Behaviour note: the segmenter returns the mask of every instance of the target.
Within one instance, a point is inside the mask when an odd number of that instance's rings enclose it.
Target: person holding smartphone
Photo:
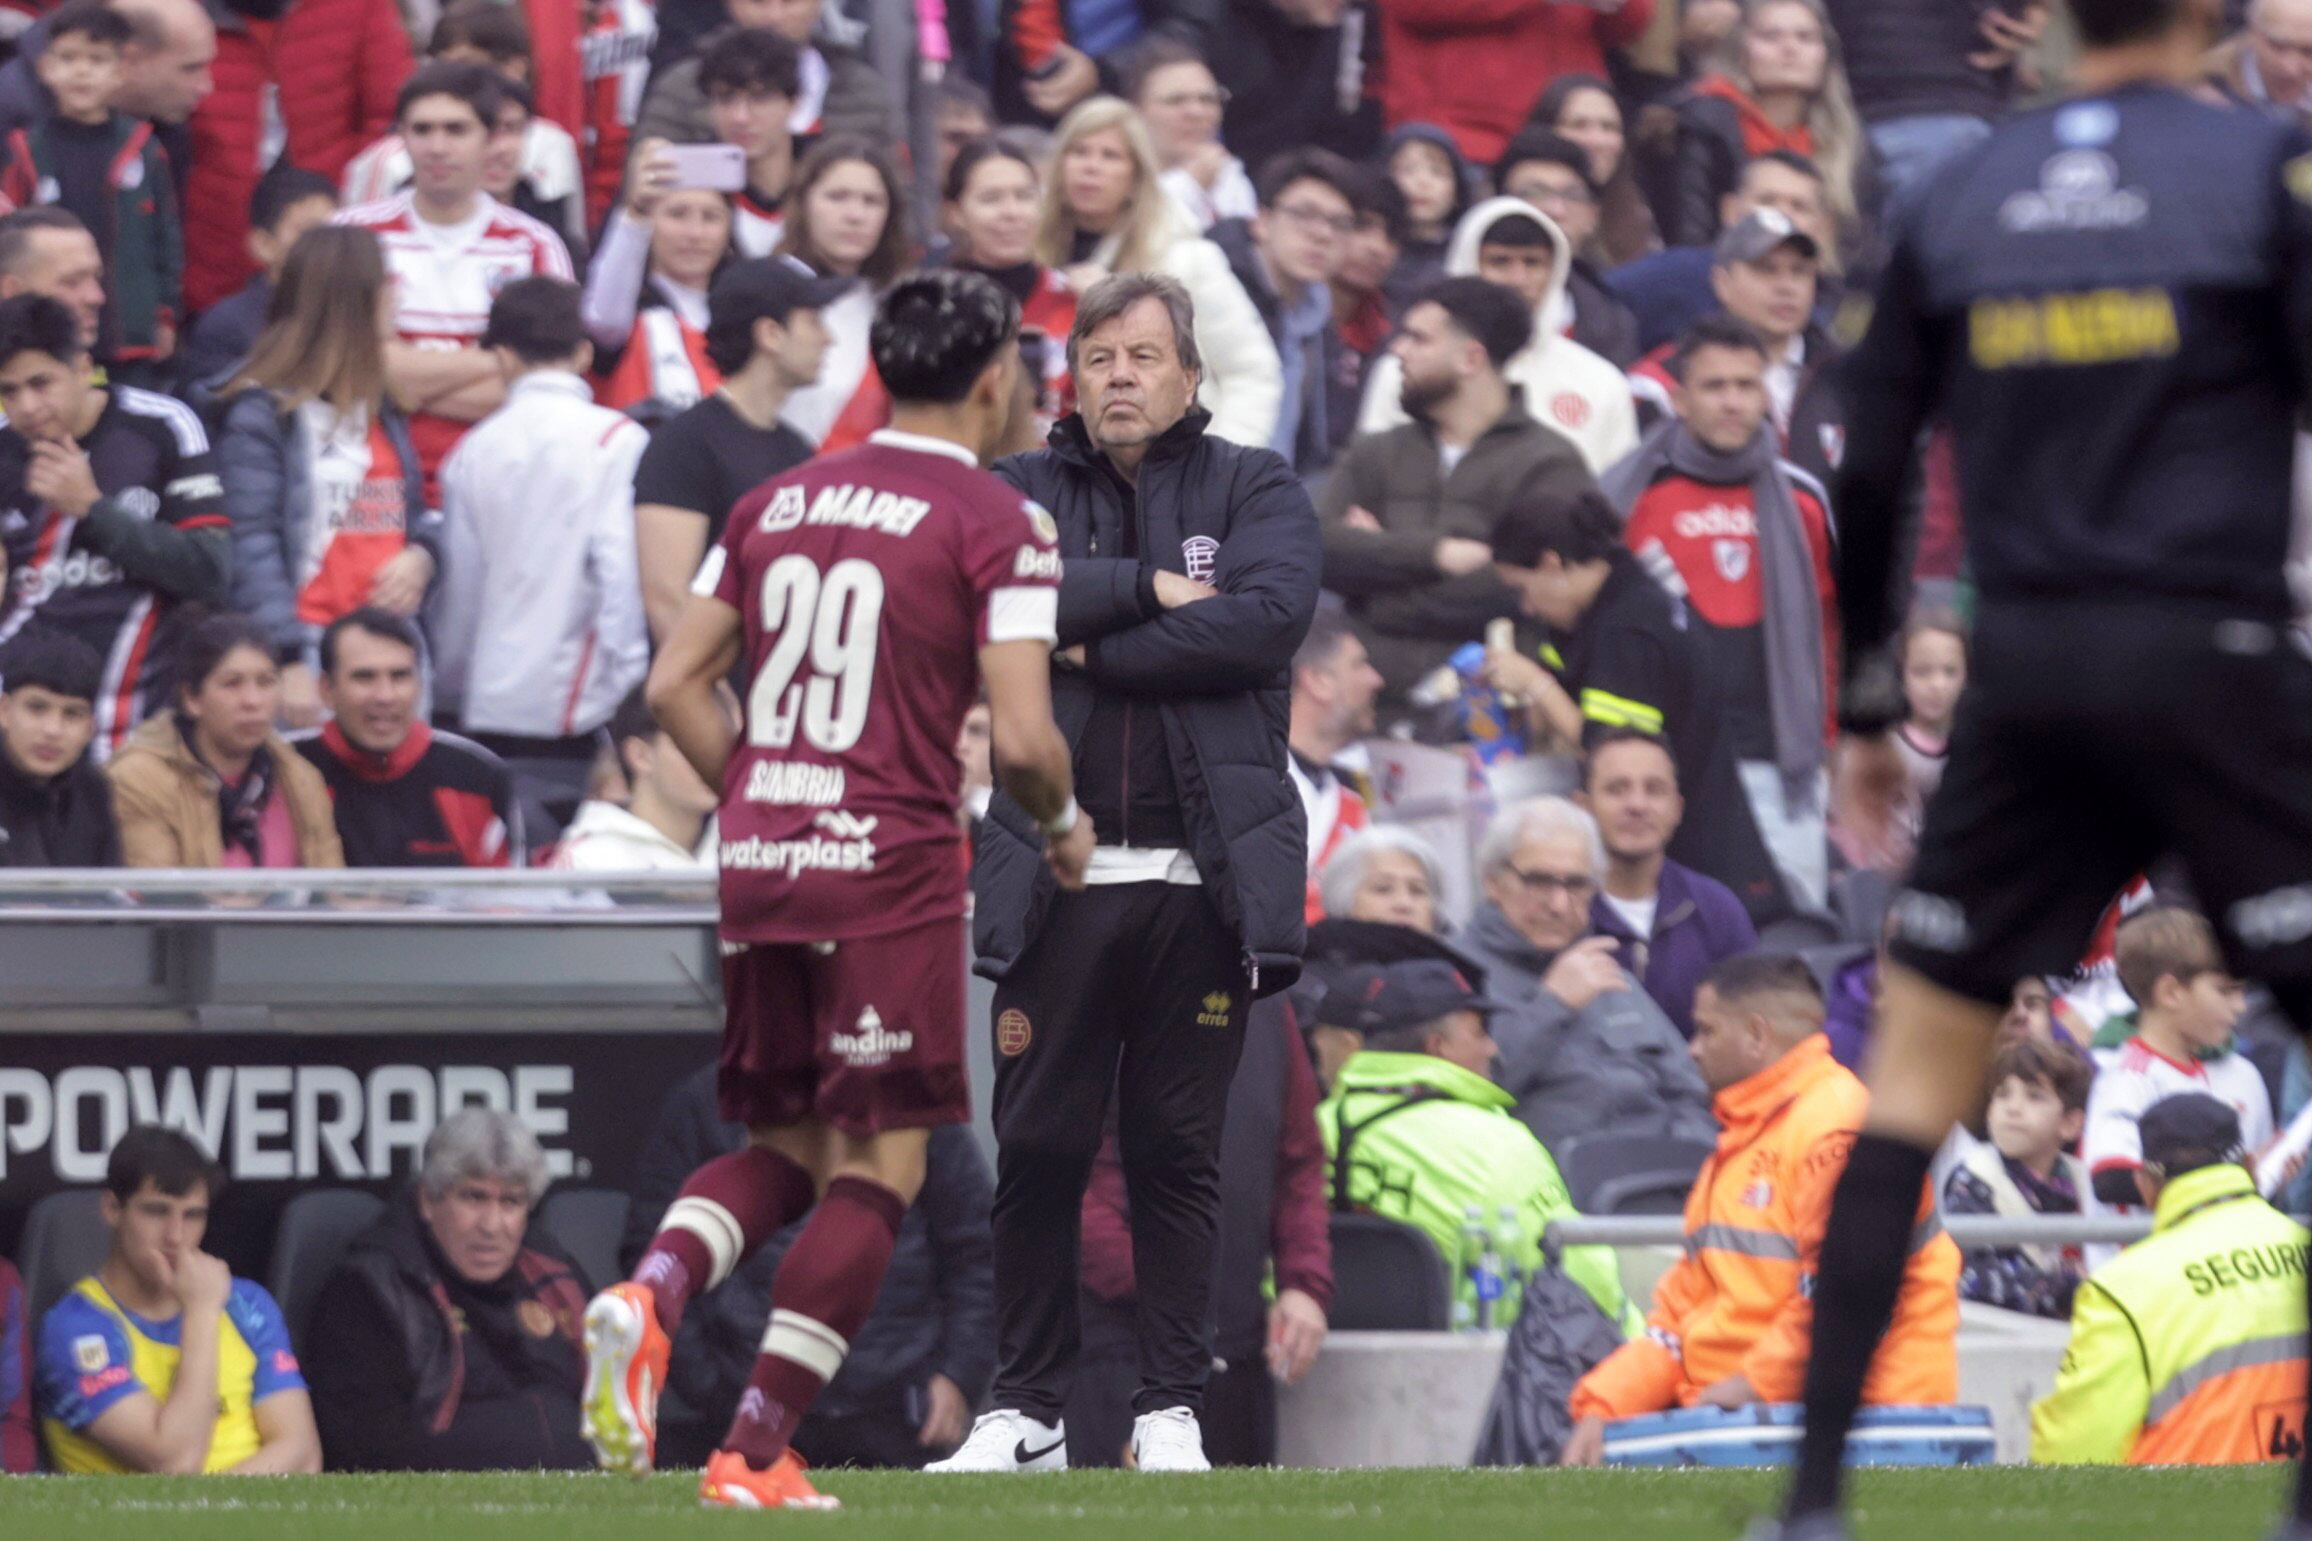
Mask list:
[[[710,184],[744,178],[744,162],[730,145],[673,146],[651,139],[636,147],[625,199],[604,227],[602,244],[585,285],[584,318],[595,349],[595,392],[598,403],[654,421],[685,411],[719,386],[723,378],[706,346],[709,286],[730,255],[734,215],[727,192],[735,189]]]

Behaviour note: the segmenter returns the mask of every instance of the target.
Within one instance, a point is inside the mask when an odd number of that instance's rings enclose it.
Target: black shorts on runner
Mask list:
[[[2312,983],[2312,658],[2283,623],[2169,601],[2036,599],[1984,605],[1944,774],[1927,807],[1914,872],[1893,906],[1892,957],[1947,990],[1989,1004],[2005,1004],[2019,978],[2075,968],[2101,915],[2127,883],[2165,854],[2177,855],[2235,970],[2301,1002]]]

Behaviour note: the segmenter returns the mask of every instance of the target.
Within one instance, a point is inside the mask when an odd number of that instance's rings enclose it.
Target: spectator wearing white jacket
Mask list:
[[[591,359],[577,285],[559,279],[526,278],[509,285],[495,299],[481,346],[494,351],[510,385],[505,403],[464,437],[442,467],[445,569],[432,622],[438,652],[437,701],[468,734],[505,759],[534,842],[549,844],[584,795],[605,724],[647,671],[647,645],[635,551],[632,481],[648,432],[622,414],[596,405],[584,376]]]
[[[1162,190],[1160,167],[1146,125],[1136,110],[1118,98],[1102,96],[1082,102],[1063,119],[1055,133],[1036,234],[1036,261],[1064,272],[1079,294],[1111,273],[1150,272],[1171,276],[1186,288],[1194,305],[1194,337],[1204,368],[1198,400],[1213,416],[1207,433],[1247,446],[1266,447],[1273,435],[1282,397],[1282,368],[1266,327],[1220,248],[1199,234],[1194,220]]]
[[[700,874],[715,870],[714,830],[709,820],[720,799],[659,728],[639,686],[631,691],[610,724],[610,734],[630,790],[626,805],[599,799],[582,804],[549,864],[558,869],[597,872],[661,871]]]
[[[1478,277],[1518,290],[1534,310],[1534,337],[1503,371],[1510,384],[1521,387],[1526,408],[1537,421],[1565,436],[1580,449],[1593,475],[1623,459],[1637,444],[1636,412],[1628,378],[1610,362],[1567,336],[1571,316],[1565,290],[1572,256],[1569,240],[1553,220],[1520,198],[1498,197],[1479,202],[1458,221],[1445,258],[1448,277]],[[1358,421],[1359,435],[1383,432],[1408,421],[1400,399],[1402,369],[1395,356],[1383,356],[1371,368]]]

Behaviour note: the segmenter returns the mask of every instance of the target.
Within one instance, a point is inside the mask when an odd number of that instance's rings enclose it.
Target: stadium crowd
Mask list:
[[[1473,1313],[1468,1215],[1528,1281],[1558,1268],[1625,1345],[1558,1396],[1568,1459],[1596,1458],[1603,1420],[1672,1406],[1794,1400],[1812,1258],[1860,1091],[1889,896],[1908,851],[1865,846],[1831,818],[1842,350],[1859,336],[1889,226],[1935,169],[2063,82],[2064,30],[2036,0],[1978,10],[1919,0],[1239,0],[868,4],[861,0],[10,0],[0,122],[0,867],[464,867],[711,871],[717,799],[652,721],[640,687],[732,505],[765,479],[887,426],[867,336],[878,292],[925,266],[980,272],[1019,301],[1026,372],[1008,447],[1066,436],[1078,298],[1111,273],[1161,274],[1193,308],[1193,432],[1275,452],[1318,509],[1325,599],[1292,664],[1288,773],[1307,818],[1307,971],[1251,1013],[1226,1130],[1211,1452],[1274,1458],[1274,1383],[1308,1371],[1337,1295],[1325,1217],[1363,1210],[1425,1232]],[[532,1214],[546,1186],[536,1143],[512,1120],[469,1110],[437,1129],[410,1192],[353,1245],[301,1321],[199,1248],[217,1170],[182,1134],[139,1129],[112,1153],[108,1263],[34,1322],[0,1263],[0,1459],[80,1471],[575,1465],[585,1275]],[[1958,1299],[2111,1328],[2079,1247],[1952,1248],[1938,1214],[2177,1213],[2312,1103],[2312,1068],[2163,871],[2121,893],[2073,975],[2018,980],[1988,1108],[1938,1165],[1879,1402],[1951,1401]],[[817,1459],[917,1465],[958,1443],[996,1373],[987,1163],[948,1131],[869,1331],[798,1445]],[[1568,1184],[1579,1152],[1638,1138],[1683,1151],[1694,1251],[1749,1237],[1743,1268],[1681,1266],[1645,1310],[1604,1251],[1544,1259],[1542,1230],[1595,1196]],[[1922,458],[1901,746],[1915,803],[1936,785],[1966,677],[1968,638],[1949,445],[1932,435]],[[1126,1187],[1111,1133],[1084,1203],[1086,1364],[1067,1411],[1078,1464],[1117,1458],[1135,1290]],[[667,1450],[705,1451],[743,1388],[776,1245],[683,1325]],[[2206,67],[2209,96],[2312,122],[2312,7],[2256,0]],[[1392,781],[1407,745],[1464,758],[1498,808],[1480,836],[1399,821]],[[698,1083],[666,1110],[625,1253],[639,1254],[682,1171],[736,1142]],[[963,741],[962,832],[988,815],[985,715]],[[1201,537],[1131,556],[1203,586],[1218,553]],[[2086,151],[2045,174],[2053,203],[2113,195]],[[2125,1459],[2127,1438],[2066,1438],[2055,1412],[2049,1455]],[[2301,1144],[2253,1185],[2301,1211]],[[1790,1181],[1735,1180],[1734,1154],[1778,1148]]]

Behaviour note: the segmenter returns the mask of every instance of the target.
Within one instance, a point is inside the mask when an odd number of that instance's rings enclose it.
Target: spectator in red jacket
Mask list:
[[[392,130],[397,92],[414,67],[410,41],[395,0],[295,0],[274,34],[273,66],[289,161],[338,181],[356,152]]]
[[[1217,1367],[1207,1385],[1201,1421],[1205,1451],[1214,1465],[1271,1466],[1276,1456],[1276,1385],[1300,1381],[1321,1351],[1333,1292],[1324,1153],[1315,1118],[1317,1085],[1289,998],[1278,995],[1255,1003],[1247,1023],[1243,1053],[1228,1099],[1220,1155],[1221,1218],[1216,1245],[1210,1331]],[[1065,1416],[1071,1466],[1116,1465],[1131,1435],[1131,1394],[1138,1387],[1136,1285],[1126,1184],[1112,1128],[1096,1160],[1082,1209],[1083,1349]],[[1274,1302],[1264,1297],[1263,1282],[1273,1270]]]
[[[1606,50],[1630,44],[1647,28],[1655,0],[1539,0],[1379,0],[1382,56],[1387,61],[1380,92],[1388,125],[1430,121],[1448,128],[1467,157],[1489,165],[1499,156],[1541,89],[1558,76],[1572,73],[1607,74]]]

